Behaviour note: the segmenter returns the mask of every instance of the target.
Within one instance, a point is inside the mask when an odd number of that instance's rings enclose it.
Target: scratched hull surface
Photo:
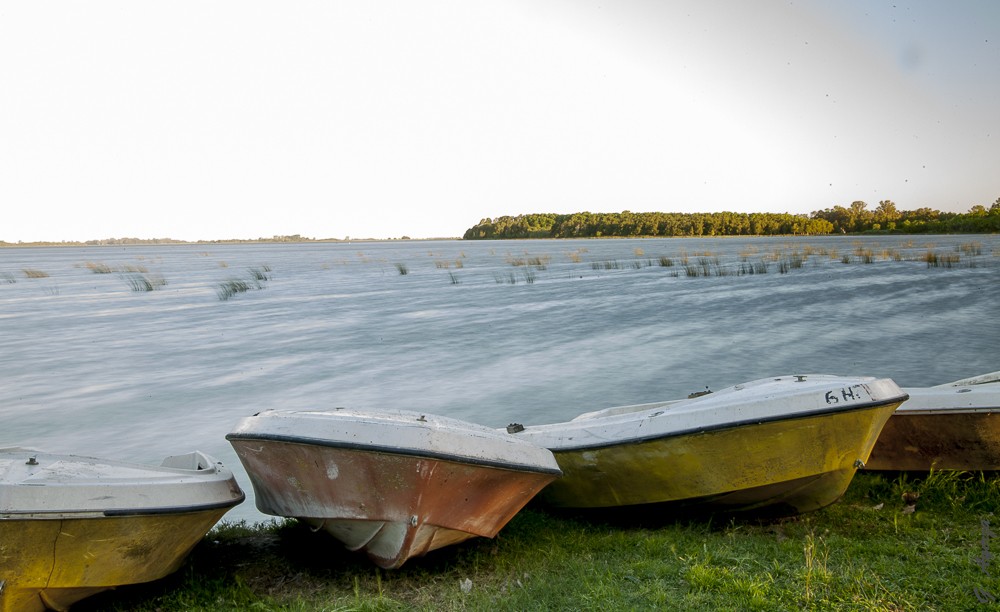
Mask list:
[[[552,454],[503,433],[449,419],[402,411],[380,412],[341,411],[328,413],[266,413],[243,420],[228,437],[251,479],[258,509],[266,514],[297,518],[334,536],[351,550],[363,550],[379,567],[397,568],[411,558],[474,537],[492,537],[542,488],[558,476],[559,471]]]
[[[931,387],[906,389],[911,396],[889,419],[874,448],[867,468],[872,470],[899,471],[957,470],[962,471],[995,471],[1000,469],[1000,372],[970,380],[967,384],[955,383]]]
[[[808,512],[830,504],[844,493],[858,467],[865,462],[886,420],[906,396],[892,381],[815,375],[755,381],[693,399],[640,406],[634,412],[623,407],[589,414],[568,423],[529,427],[521,435],[552,450],[565,476],[542,492],[541,499],[557,507],[610,508],[670,503],[678,507],[703,507],[725,511],[758,511],[781,515]]]
[[[244,499],[230,472],[199,453],[189,457],[203,464],[203,468],[147,467],[17,449],[1,449],[0,454],[0,557],[0,612],[34,612],[48,609],[65,610],[74,602],[109,588],[159,579],[175,571],[195,545],[229,509]]]

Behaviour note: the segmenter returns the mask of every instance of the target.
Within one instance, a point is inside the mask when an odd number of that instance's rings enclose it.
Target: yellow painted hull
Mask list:
[[[812,511],[836,501],[845,491],[860,464],[866,462],[881,430],[900,402],[862,408],[749,424],[598,447],[553,451],[564,476],[543,490],[540,497],[552,506],[581,508],[605,508],[663,503],[701,505],[725,511],[752,511],[766,509],[772,513],[791,514]]]
[[[191,550],[229,508],[229,507],[192,512],[123,516],[94,516],[87,518],[0,518],[0,612],[39,612],[48,609],[65,610],[74,602],[115,586],[146,582],[164,577],[177,569]]]

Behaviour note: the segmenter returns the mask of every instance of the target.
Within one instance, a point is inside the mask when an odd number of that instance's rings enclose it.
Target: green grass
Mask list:
[[[359,553],[347,552],[336,540],[289,521],[252,525],[223,523],[211,532],[176,574],[155,583],[125,587],[81,601],[73,611],[114,610],[168,611],[181,610],[594,610],[615,609],[740,610],[975,610],[988,594],[1000,597],[1000,561],[991,562],[1000,546],[988,533],[1000,530],[1000,519],[993,516],[1000,503],[1000,481],[992,476],[940,473],[919,478],[870,474],[859,474],[843,500],[818,512],[779,521],[736,520],[731,518],[628,520],[558,514],[533,505],[521,512],[493,540],[480,538],[433,552],[392,571],[380,570]]]

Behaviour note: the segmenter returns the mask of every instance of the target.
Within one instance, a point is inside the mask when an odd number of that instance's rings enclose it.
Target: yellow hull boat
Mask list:
[[[226,512],[245,498],[229,470],[201,452],[167,458],[161,466],[146,466],[18,449],[0,449],[0,612],[40,612],[47,609],[64,610],[81,599],[116,586],[157,580],[175,571],[192,549]]]
[[[564,475],[541,492],[540,500],[561,508],[610,508],[670,503],[677,508],[708,508],[724,511],[756,511],[784,515],[813,511],[834,502],[843,494],[857,470],[864,465],[886,420],[907,396],[891,379],[811,375],[780,377],[749,382],[709,394],[682,400],[613,408],[583,415],[565,423],[525,427],[517,436],[552,450]]]

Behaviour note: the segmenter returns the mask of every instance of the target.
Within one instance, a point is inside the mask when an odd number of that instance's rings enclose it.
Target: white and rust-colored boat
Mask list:
[[[362,550],[380,567],[395,568],[415,556],[477,536],[492,537],[541,489],[561,475],[551,452],[504,432],[446,417],[401,410],[356,410],[341,408],[324,411],[266,411],[241,420],[227,436],[246,469],[254,489],[257,508],[265,514],[298,519],[316,529],[328,532],[351,550]]]
[[[1000,471],[1000,371],[935,386],[905,389],[910,398],[900,406],[885,425],[867,464],[867,469],[889,471],[927,471],[932,470],[981,471]]]
[[[166,458],[159,467],[69,455],[52,454],[24,448],[1,448],[0,453],[0,612],[38,612],[49,609],[65,610],[76,601],[110,588],[160,579],[176,570],[193,548],[229,509],[243,501],[245,496],[230,471],[210,456],[197,452]]]
[[[564,476],[543,491],[540,500],[557,507],[585,509],[630,508],[635,511],[666,507],[688,511],[758,512],[772,514],[795,514],[815,510],[836,501],[845,491],[857,470],[864,465],[886,420],[906,398],[905,392],[889,379],[819,375],[801,375],[761,379],[684,399],[612,408],[583,414],[568,422],[525,427],[517,436],[553,451]]]

